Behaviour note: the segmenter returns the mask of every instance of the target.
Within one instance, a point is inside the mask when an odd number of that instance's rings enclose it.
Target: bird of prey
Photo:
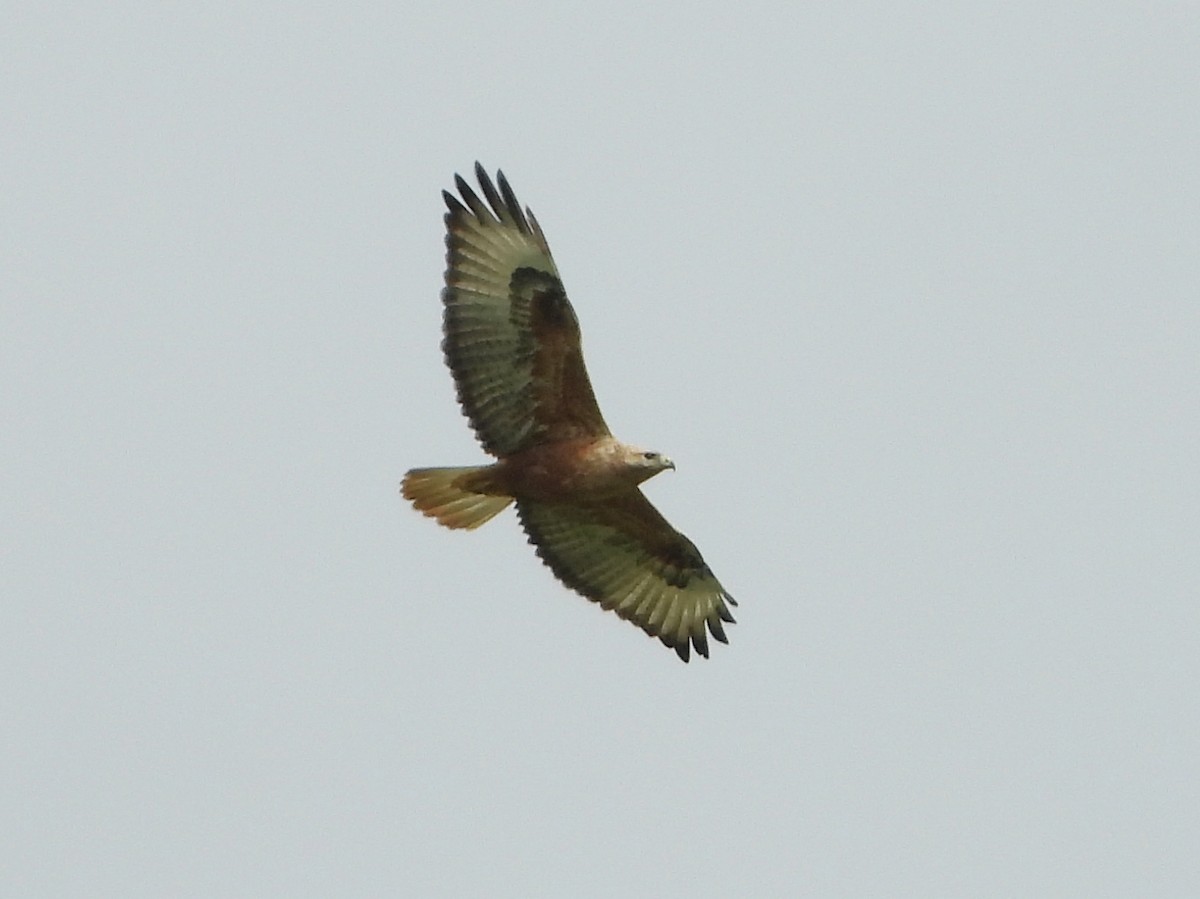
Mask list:
[[[445,190],[447,263],[444,291],[443,351],[457,388],[458,399],[484,450],[499,460],[487,466],[412,469],[403,477],[402,494],[421,512],[449,528],[476,529],[514,502],[521,524],[540,558],[564,584],[657,638],[687,663],[691,648],[708,657],[708,635],[727,643],[722,622],[734,622],[728,607],[737,603],[712,573],[694,544],[671,526],[640,490],[638,484],[675,465],[667,456],[622,443],[612,435],[601,414],[583,362],[579,323],[565,292],[542,230],[529,208],[523,210],[501,171],[495,185],[478,162],[475,169],[484,200],[458,175],[458,197]]]

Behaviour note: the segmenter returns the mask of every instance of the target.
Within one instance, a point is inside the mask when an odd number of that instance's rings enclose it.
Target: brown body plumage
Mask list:
[[[496,187],[479,164],[475,169],[486,203],[458,176],[456,182],[461,200],[446,191],[447,259],[443,349],[457,386],[458,398],[484,449],[499,459],[491,466],[410,470],[401,489],[416,508],[448,527],[474,529],[515,501],[521,523],[540,556],[562,582],[657,637],[687,662],[690,648],[708,656],[707,633],[726,643],[722,622],[734,621],[727,605],[737,605],[708,568],[693,543],[673,528],[643,495],[638,484],[674,464],[664,456],[624,444],[612,436],[600,413],[583,362],[578,321],[566,296],[541,229],[529,209],[523,212],[502,173]]]

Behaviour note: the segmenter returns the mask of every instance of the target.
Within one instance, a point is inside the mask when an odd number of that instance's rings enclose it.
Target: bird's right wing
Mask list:
[[[689,645],[704,657],[708,656],[707,632],[720,642],[727,642],[722,623],[735,621],[727,606],[737,604],[715,577],[692,542],[673,528],[638,489],[613,500],[576,504],[517,501],[519,518],[539,556],[567,586],[634,623],[675,651],[685,663],[689,658]]]

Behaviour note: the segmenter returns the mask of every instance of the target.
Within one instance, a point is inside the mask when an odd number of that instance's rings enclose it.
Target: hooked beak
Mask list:
[[[663,467],[672,470],[676,469],[675,463],[670,458],[664,457],[663,460]]]

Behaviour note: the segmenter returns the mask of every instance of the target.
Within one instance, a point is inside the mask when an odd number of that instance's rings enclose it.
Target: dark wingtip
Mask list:
[[[497,170],[497,180],[501,197],[507,210],[523,232],[529,233],[529,226],[523,214],[521,206],[506,178],[502,170]]]
[[[450,218],[467,215],[468,211],[458,198],[448,191],[442,190],[442,196],[445,204],[448,210],[448,218]]]
[[[524,213],[531,226],[532,230],[541,236],[542,232],[535,216],[532,210],[528,205],[524,209]]]
[[[527,234],[531,233],[529,224],[523,214],[519,203],[502,170],[498,170],[495,183],[490,177],[481,164],[477,162],[475,172],[481,189],[491,211],[500,221],[514,226],[523,233]]]
[[[689,662],[690,652],[690,645],[687,639],[680,642],[676,642],[668,635],[659,634],[658,639],[666,646],[674,650],[680,659],[685,663]]]
[[[460,174],[455,174],[455,184],[461,198],[461,203],[464,203],[481,223],[491,219],[491,212],[467,182]],[[486,178],[485,172],[482,177]]]

